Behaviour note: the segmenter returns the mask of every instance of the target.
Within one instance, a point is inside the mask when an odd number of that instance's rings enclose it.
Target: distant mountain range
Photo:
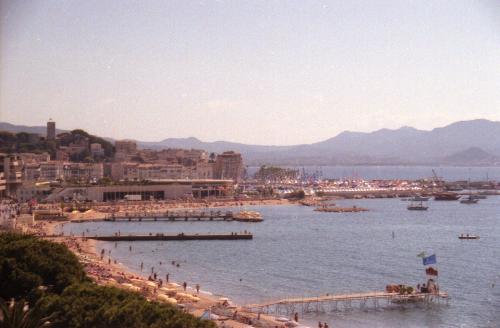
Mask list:
[[[252,145],[222,141],[210,142],[204,142],[194,138],[170,138],[157,142],[147,142],[137,141],[140,148],[160,149],[165,148],[195,148],[218,153],[228,150],[233,150],[243,153],[247,165],[273,164],[280,165],[357,165],[361,164],[372,165],[437,165],[441,164],[458,165],[500,165],[500,122],[479,119],[479,120],[462,121],[428,131],[420,130],[410,127],[403,127],[395,130],[385,129],[367,133],[345,131],[332,138],[318,143],[290,146],[274,146]],[[23,131],[27,132],[45,134],[45,126],[34,127],[18,126],[7,123],[0,123],[0,130],[15,132]]]

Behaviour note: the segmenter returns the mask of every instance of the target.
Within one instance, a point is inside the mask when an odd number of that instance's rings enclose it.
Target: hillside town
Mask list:
[[[81,129],[56,134],[56,122],[48,120],[45,135],[22,132],[14,134],[3,132],[0,136],[2,141],[0,157],[0,196],[22,203],[94,202],[188,200],[250,198],[288,198],[299,190],[304,196],[373,197],[407,196],[413,194],[430,194],[446,190],[459,190],[467,187],[467,181],[444,182],[435,174],[432,178],[413,181],[407,180],[366,180],[359,178],[324,179],[319,172],[310,173],[293,168],[283,168],[263,165],[253,176],[248,176],[242,154],[229,150],[218,154],[199,149],[140,149],[134,140],[117,140],[112,142],[89,134]],[[493,181],[473,182],[474,189],[497,189],[498,185]]]

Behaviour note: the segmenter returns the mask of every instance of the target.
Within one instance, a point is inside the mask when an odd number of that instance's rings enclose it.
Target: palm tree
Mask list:
[[[21,300],[16,302],[14,301],[9,305],[2,299],[0,299],[0,328],[31,328],[50,327],[51,324],[49,320],[53,317],[51,316],[43,317],[40,307],[40,303],[38,302],[30,309],[25,301]]]

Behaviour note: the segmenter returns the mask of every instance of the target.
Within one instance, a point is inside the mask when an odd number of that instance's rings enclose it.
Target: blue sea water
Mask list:
[[[116,244],[101,241],[98,247],[112,250],[111,256],[135,272],[140,272],[140,263],[144,262],[144,275],[148,275],[152,266],[162,277],[168,272],[172,281],[185,281],[192,286],[198,282],[202,289],[228,296],[240,305],[289,297],[383,290],[387,284],[405,283],[414,286],[425,281],[424,265],[416,255],[423,251],[437,254],[440,289],[450,294],[451,298],[448,305],[437,305],[430,308],[419,306],[394,307],[307,315],[302,319],[312,327],[316,327],[319,320],[328,322],[331,327],[500,327],[500,197],[490,197],[473,206],[454,202],[429,201],[429,211],[407,211],[407,203],[397,199],[337,200],[340,206],[356,205],[368,208],[369,212],[355,213],[314,213],[313,208],[294,205],[272,206],[245,206],[246,210],[256,210],[262,213],[265,221],[261,223],[219,222],[134,222],[113,223],[109,222],[66,224],[63,231],[77,233],[88,230],[90,234],[137,233],[173,233],[180,232],[191,233],[249,231],[254,232],[254,240],[245,241],[120,242]],[[460,233],[473,233],[482,236],[479,240],[464,241],[457,238]],[[171,265],[171,261],[180,262],[180,268]]]

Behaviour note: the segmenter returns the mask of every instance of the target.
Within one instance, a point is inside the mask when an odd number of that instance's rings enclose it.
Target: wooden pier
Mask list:
[[[380,291],[371,292],[333,295],[325,295],[316,297],[294,298],[290,298],[259,304],[250,304],[243,307],[250,312],[280,315],[289,315],[296,312],[307,313],[313,312],[322,313],[330,311],[351,310],[357,305],[360,309],[364,309],[371,305],[375,308],[391,304],[401,304],[422,303],[426,304],[443,302],[447,305],[449,297],[446,292],[428,293],[421,293],[407,294],[391,293]]]
[[[103,241],[173,241],[181,241],[204,240],[249,240],[253,239],[253,234],[249,233],[241,233],[219,234],[187,234],[181,233],[176,235],[170,234],[161,234],[139,235],[122,235],[100,236],[82,236],[82,238],[85,238]]]
[[[152,212],[138,211],[136,212],[114,213],[106,214],[104,218],[88,219],[76,219],[71,222],[89,222],[106,221],[119,222],[166,221],[228,221],[251,222],[261,222],[263,218],[249,217],[243,217],[231,211],[164,211]]]

